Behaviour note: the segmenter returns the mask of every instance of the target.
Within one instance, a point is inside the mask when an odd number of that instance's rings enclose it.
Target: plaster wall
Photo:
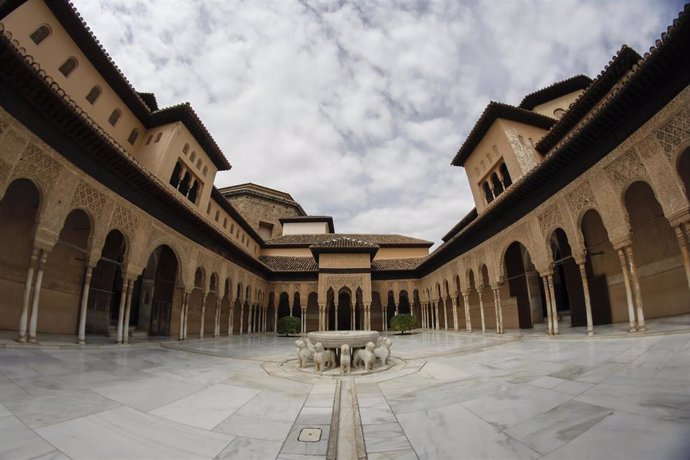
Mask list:
[[[553,118],[557,118],[553,112],[557,109],[562,109],[566,112],[570,106],[585,90],[579,90],[559,97],[552,100],[536,106],[531,111]]]

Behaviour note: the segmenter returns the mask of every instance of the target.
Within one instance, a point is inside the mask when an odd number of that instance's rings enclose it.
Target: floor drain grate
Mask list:
[[[316,442],[320,441],[321,437],[322,429],[318,428],[303,428],[300,432],[298,437],[298,441],[307,442]]]

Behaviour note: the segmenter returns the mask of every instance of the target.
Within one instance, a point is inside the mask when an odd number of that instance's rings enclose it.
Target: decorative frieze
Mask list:
[[[654,133],[656,138],[668,159],[671,160],[674,153],[681,144],[690,141],[690,109],[684,108],[674,114],[670,120],[659,128]]]
[[[563,219],[561,214],[560,207],[557,203],[553,203],[544,210],[544,212],[538,215],[538,220],[540,229],[543,235],[546,236],[548,231],[556,226],[562,225]]]
[[[100,215],[103,210],[103,208],[107,202],[107,198],[101,193],[82,180],[77,187],[73,196],[71,204],[71,207],[78,207],[88,209],[95,216]]]
[[[596,205],[596,200],[590,182],[586,179],[576,188],[566,195],[566,201],[573,216],[579,216],[582,211],[589,208],[594,208]]]
[[[629,183],[634,180],[638,179],[648,181],[648,174],[635,149],[629,149],[604,168],[609,179],[616,189],[620,191]]]
[[[34,144],[29,144],[14,168],[14,177],[26,177],[35,179],[45,187],[46,191],[53,186],[62,168],[62,165],[45,153],[41,148]]]

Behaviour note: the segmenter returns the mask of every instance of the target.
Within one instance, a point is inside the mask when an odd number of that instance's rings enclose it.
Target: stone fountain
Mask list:
[[[387,367],[389,363],[391,340],[386,337],[381,337],[378,331],[366,330],[349,330],[345,331],[317,331],[308,333],[306,338],[297,340],[296,344],[300,368],[304,368],[313,363],[315,371],[320,374],[340,364],[340,373],[350,373],[351,366],[356,369],[362,365],[367,372],[375,369],[377,358],[380,362],[380,368]]]

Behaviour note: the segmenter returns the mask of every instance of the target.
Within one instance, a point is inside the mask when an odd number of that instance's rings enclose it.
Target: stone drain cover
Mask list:
[[[316,442],[320,441],[321,437],[322,429],[318,428],[303,428],[300,432],[298,437],[298,441],[305,442]]]

